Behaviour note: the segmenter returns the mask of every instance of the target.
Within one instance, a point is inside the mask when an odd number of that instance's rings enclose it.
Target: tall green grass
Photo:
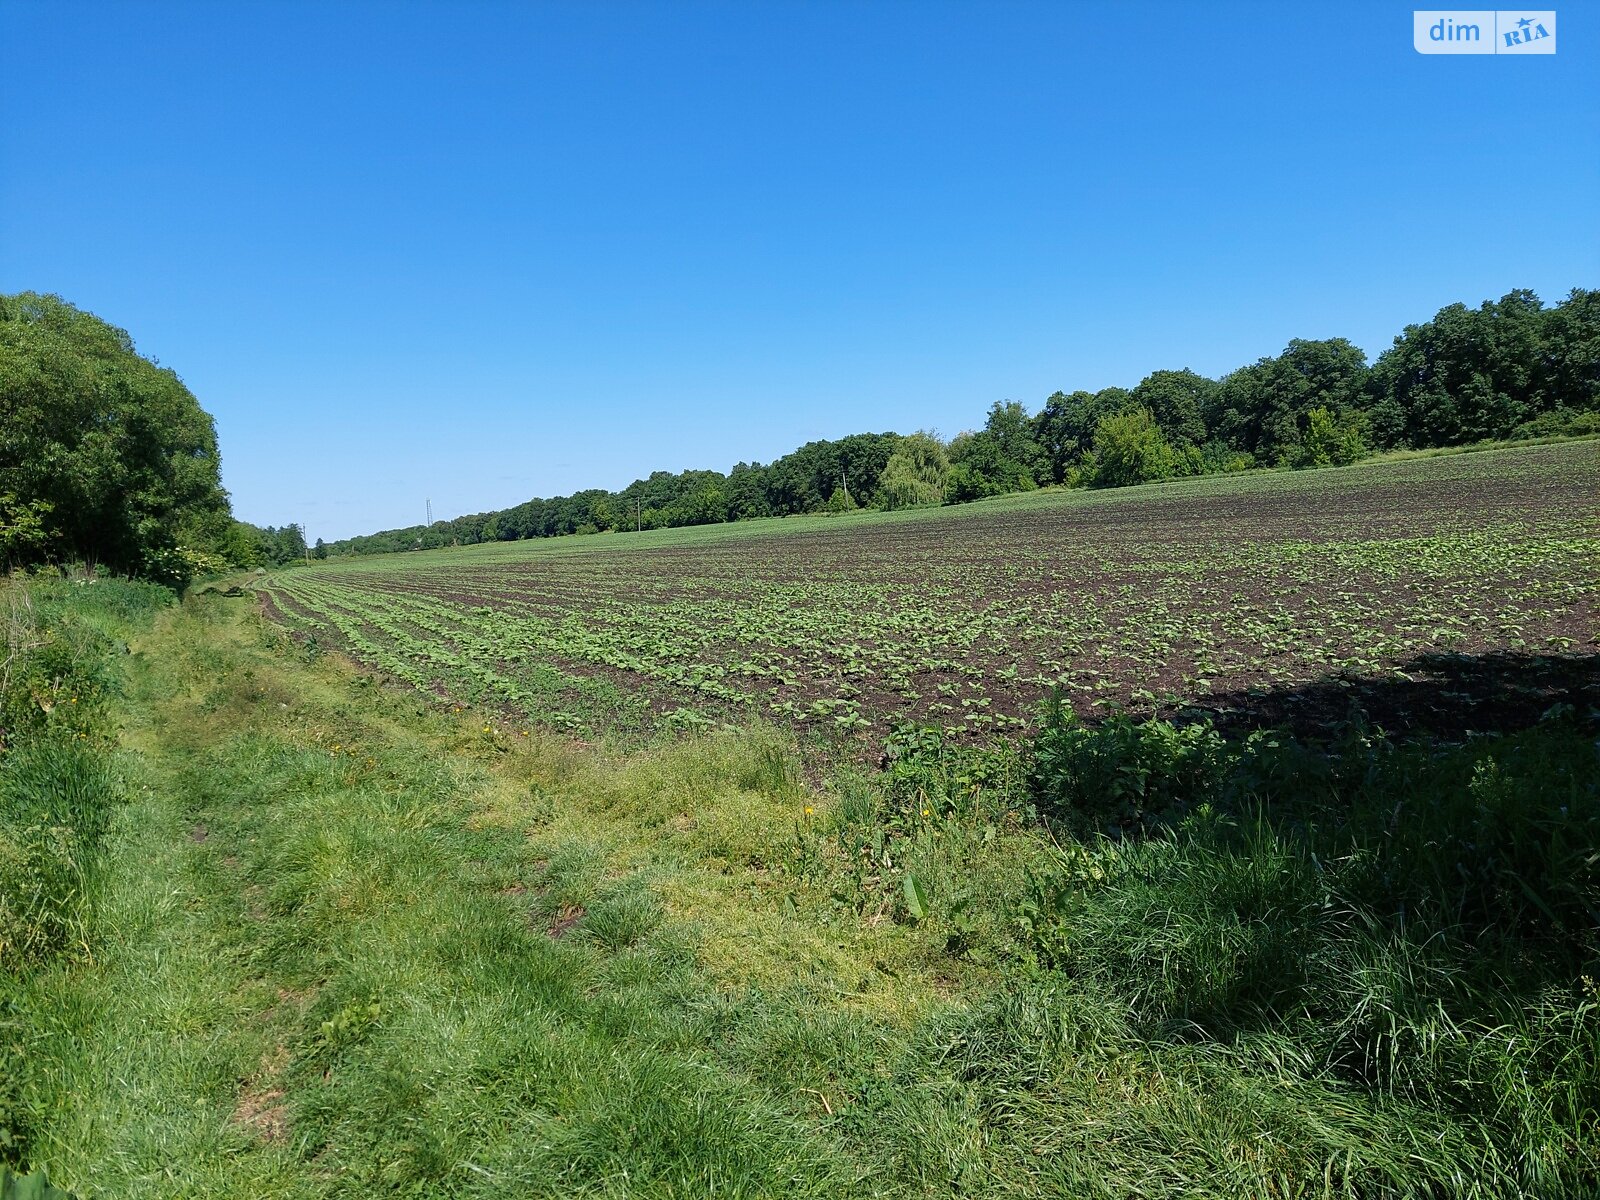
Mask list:
[[[74,585],[64,580],[0,580],[0,613],[7,647],[0,676],[0,1163],[25,1161],[35,1127],[46,1117],[38,1064],[55,1012],[40,1011],[33,991],[43,978],[91,958],[97,939],[95,912],[107,830],[124,793],[124,780],[113,750],[111,709],[120,694],[117,659],[125,648],[107,630],[147,615],[170,599],[170,593],[145,585],[114,580]]]
[[[1359,1094],[1426,1107],[1486,1146],[1517,1187],[1538,1195],[1584,1195],[1600,1182],[1600,799],[1600,748],[1592,722],[1555,712],[1535,729],[1458,744],[1398,743],[1356,728],[1326,745],[1306,745],[1277,733],[1227,743],[1208,728],[1114,721],[1090,730],[1059,713],[1040,736],[1034,779],[1041,803],[1078,836],[1064,845],[1058,866],[1032,880],[1021,911],[1032,955],[1051,972],[1117,997],[1137,1030],[1150,1039],[1229,1047],[1269,1045],[1304,1078],[1325,1078]],[[1109,762],[1129,768],[1120,790],[1108,781]]]

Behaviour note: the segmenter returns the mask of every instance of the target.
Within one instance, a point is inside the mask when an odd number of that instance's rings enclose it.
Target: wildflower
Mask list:
[[[930,810],[925,808],[920,811],[922,816],[926,817],[930,815]]]
[[[808,816],[812,815],[814,811],[813,807],[808,805],[804,807],[804,813]]]

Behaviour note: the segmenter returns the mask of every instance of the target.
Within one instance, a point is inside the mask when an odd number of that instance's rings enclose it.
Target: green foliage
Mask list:
[[[1459,303],[1442,308],[1430,322],[1408,326],[1373,367],[1371,387],[1377,445],[1445,446],[1511,436],[1518,427],[1558,408],[1580,412],[1600,410],[1600,293],[1576,289],[1559,306],[1547,310],[1532,292],[1520,289],[1472,310]]]
[[[1047,707],[1045,719],[1034,745],[1033,787],[1042,811],[1079,828],[1135,828],[1212,799],[1229,764],[1222,737],[1204,721],[1181,727],[1165,721],[1141,721],[1119,713],[1094,726],[1082,724],[1057,692]]]
[[[317,1054],[332,1059],[364,1041],[369,1033],[378,1025],[383,1016],[383,1006],[378,1000],[358,998],[345,1002],[320,1024],[316,1046]]]
[[[1340,416],[1320,406],[1307,413],[1307,426],[1299,441],[1288,453],[1289,464],[1298,467],[1321,467],[1333,465],[1347,465],[1364,456],[1366,452],[1362,429],[1363,423],[1358,415],[1350,412]]]
[[[1041,477],[1049,478],[1048,459],[1037,438],[1034,426],[1021,403],[997,401],[992,405],[984,428],[980,431],[961,434],[951,442],[949,449],[951,468],[947,479],[946,500],[956,503],[1035,488]]]
[[[0,1200],[73,1200],[73,1194],[49,1183],[47,1174],[43,1169],[29,1174],[21,1175],[14,1173],[10,1167],[0,1164]]]
[[[939,505],[943,502],[951,464],[943,444],[930,434],[918,433],[902,439],[886,463],[880,479],[875,502],[878,507],[889,510]]]
[[[303,561],[307,556],[307,545],[302,527],[297,524],[290,524],[283,527],[259,527],[237,520],[227,549],[230,559],[235,565],[243,567],[259,566],[276,567]]]
[[[903,886],[907,911],[914,921],[924,921],[932,912],[927,890],[914,874],[908,872],[905,876]]]
[[[1343,338],[1314,341],[1294,339],[1277,358],[1264,358],[1223,378],[1209,399],[1212,409],[1205,422],[1208,428],[1232,446],[1271,463],[1287,458],[1295,450],[1312,408],[1322,408],[1337,413],[1360,407],[1367,383],[1368,370],[1363,352]]]
[[[1519,425],[1512,435],[1512,440],[1531,440],[1545,438],[1578,437],[1593,437],[1600,434],[1600,405],[1596,409],[1585,411],[1563,408],[1554,409]]]
[[[1249,470],[1257,465],[1254,456],[1248,453],[1234,449],[1225,442],[1214,439],[1205,443],[1200,449],[1200,467],[1196,474],[1224,474]]]
[[[20,501],[13,493],[0,494],[0,552],[3,556],[3,567],[8,572],[16,565],[38,560],[47,549],[52,534],[46,525],[46,519],[54,506],[48,501],[40,500],[29,502]]]
[[[1148,409],[1133,408],[1101,418],[1095,429],[1092,466],[1087,480],[1097,487],[1118,487],[1161,480],[1176,474],[1185,463],[1166,440]]]
[[[1070,395],[1058,392],[1049,397],[1034,419],[1036,437],[1043,453],[1050,483],[1068,483],[1072,472],[1080,468],[1091,451],[1096,428],[1103,418],[1120,413],[1134,405],[1127,389],[1112,387],[1093,393],[1078,390]]]
[[[0,297],[0,476],[10,500],[0,521],[10,560],[33,562],[52,556],[100,564],[122,573],[182,575],[185,551],[213,549],[193,542],[189,532],[226,513],[213,422],[176,375],[137,355],[127,334],[55,297],[24,293]]]
[[[1217,383],[1188,369],[1178,371],[1156,371],[1140,383],[1131,394],[1131,403],[1149,410],[1165,438],[1175,446],[1199,445],[1206,440],[1205,413],[1213,408]]]

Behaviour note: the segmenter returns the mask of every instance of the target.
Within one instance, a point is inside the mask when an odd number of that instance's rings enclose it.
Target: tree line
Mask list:
[[[868,433],[809,443],[769,464],[740,462],[726,474],[714,470],[658,471],[615,492],[600,488],[318,546],[332,554],[363,554],[631,529],[655,529],[869,507],[892,509],[958,503],[1045,486],[1109,487],[1264,466],[1305,467],[1347,464],[1378,450],[1446,447],[1488,440],[1600,432],[1600,290],[1575,289],[1553,308],[1525,289],[1473,308],[1453,303],[1422,324],[1408,325],[1373,363],[1347,339],[1292,340],[1284,350],[1214,379],[1186,369],[1154,371],[1134,387],[1053,393],[1034,414],[1018,401],[994,402],[982,427],[946,441],[931,433]]]
[[[1374,363],[1346,339],[1293,340],[1283,351],[1213,380],[1187,369],[1155,371],[1134,387],[1054,393],[1034,413],[1014,400],[993,403],[981,428],[944,440],[931,433],[867,433],[809,443],[771,463],[738,463],[730,470],[659,471],[616,492],[596,488],[488,512],[309,547],[299,525],[258,527],[234,519],[224,489],[213,421],[175,372],[137,354],[127,333],[57,297],[27,292],[0,296],[0,549],[6,568],[70,561],[172,583],[233,567],[280,566],[305,559],[617,530],[675,527],[865,507],[893,509],[957,503],[1049,485],[1107,487],[1266,465],[1297,467],[1349,463],[1375,450],[1600,431],[1600,291],[1577,289],[1553,308],[1525,289],[1478,306],[1449,305],[1423,324],[1408,326]]]

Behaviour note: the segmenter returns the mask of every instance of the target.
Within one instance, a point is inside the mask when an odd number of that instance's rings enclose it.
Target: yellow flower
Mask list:
[[[921,815],[925,817],[930,816],[930,810],[925,808],[921,810]]]
[[[486,725],[483,730],[484,733],[491,733],[491,726]]]
[[[805,806],[804,813],[809,816],[813,814],[814,810],[812,806]]]

